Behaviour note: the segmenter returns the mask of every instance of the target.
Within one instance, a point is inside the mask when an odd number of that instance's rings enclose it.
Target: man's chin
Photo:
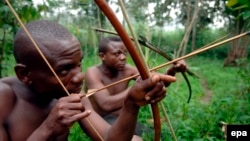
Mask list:
[[[60,99],[62,97],[68,96],[68,94],[64,91],[62,92],[61,92],[54,93],[53,97],[56,99]]]
[[[55,95],[54,98],[56,99],[60,99],[62,97],[68,96],[68,93],[64,92],[64,93],[59,94],[61,95]],[[79,94],[81,91],[81,89],[77,90],[71,91],[68,91],[70,95],[71,94]]]
[[[118,67],[117,69],[118,71],[122,71],[126,68],[124,67]]]
[[[69,93],[71,94],[75,93],[73,94],[77,94],[81,92],[82,90],[82,88],[80,87],[73,90],[70,90]]]
[[[63,97],[68,96],[66,93],[65,94],[59,95],[57,95],[53,98],[58,99],[59,99]]]

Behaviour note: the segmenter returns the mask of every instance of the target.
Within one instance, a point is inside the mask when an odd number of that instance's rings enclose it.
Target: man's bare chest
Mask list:
[[[118,93],[128,88],[129,82],[129,80],[125,81],[124,81],[120,83],[118,83],[108,88],[107,88],[109,92],[109,93],[113,94],[111,93]],[[109,78],[106,78],[104,76],[102,82],[104,86],[112,84],[117,82],[125,78],[124,76],[122,77],[111,78],[113,79]]]
[[[5,122],[6,126],[6,130],[8,135],[11,139],[12,140],[18,141],[22,141],[27,139],[43,122],[47,117],[50,111],[51,110],[49,106],[45,107],[39,107],[35,106],[30,103],[26,102],[22,100],[17,100],[17,102],[16,104],[7,118]]]

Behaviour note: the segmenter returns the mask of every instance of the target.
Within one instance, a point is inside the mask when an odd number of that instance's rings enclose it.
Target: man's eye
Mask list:
[[[80,67],[81,66],[83,61],[83,57],[79,62]]]
[[[63,76],[67,75],[70,71],[72,67],[70,66],[72,65],[66,65],[68,66],[64,66],[59,72],[59,74]]]
[[[82,67],[82,62],[80,61],[77,65],[77,67]]]
[[[120,53],[116,52],[114,53],[113,54],[113,55],[118,56],[120,55],[118,54]]]
[[[125,54],[123,55],[127,56],[128,52],[126,51],[122,53]]]
[[[69,71],[67,70],[62,70],[61,72],[60,70],[60,75],[64,76],[68,74]]]

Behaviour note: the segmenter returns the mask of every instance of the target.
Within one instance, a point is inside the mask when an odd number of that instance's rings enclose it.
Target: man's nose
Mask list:
[[[126,55],[122,53],[120,56],[121,61],[122,60],[125,60],[126,59]]]
[[[76,73],[72,79],[72,82],[75,83],[80,83],[81,81],[81,84],[84,79],[84,74],[81,72],[77,73]]]

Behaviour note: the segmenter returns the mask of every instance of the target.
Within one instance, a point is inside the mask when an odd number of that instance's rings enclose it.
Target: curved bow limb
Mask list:
[[[95,0],[95,2],[102,11],[104,13],[119,35],[127,48],[127,49],[131,56],[142,78],[143,79],[147,79],[150,75],[145,63],[140,55],[134,46],[132,41],[130,39],[124,28],[117,18],[115,14],[109,6],[105,0]],[[157,103],[153,104],[151,104],[151,106],[153,113],[154,120],[155,136],[155,141],[159,141],[160,140],[161,128],[160,118],[159,109]]]
[[[172,61],[173,60],[172,57],[171,57],[159,49],[155,47],[150,43],[146,40],[147,39],[141,36],[141,40],[139,40],[140,44],[141,44],[150,49],[154,51],[160,55],[162,56],[169,61]],[[188,86],[189,94],[188,98],[187,103],[189,103],[192,96],[192,88],[189,80],[186,74],[184,73],[186,72],[181,72],[181,73],[183,77],[186,82],[187,86]],[[187,73],[192,76],[199,77],[197,76],[192,72],[189,70],[187,70]]]

